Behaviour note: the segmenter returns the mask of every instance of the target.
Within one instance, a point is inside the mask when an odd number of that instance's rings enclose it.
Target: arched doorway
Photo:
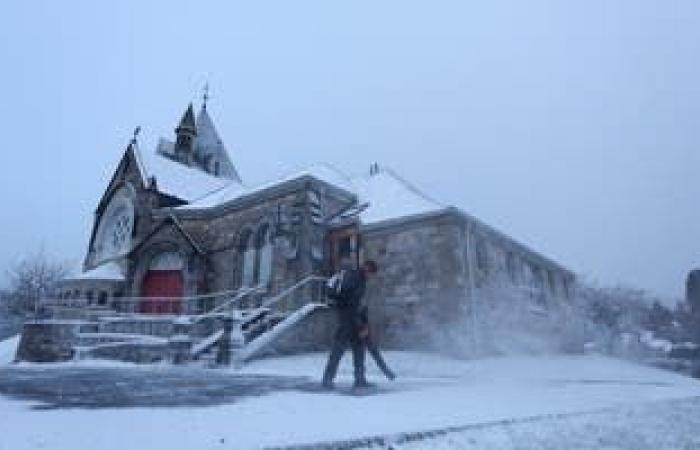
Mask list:
[[[183,272],[184,264],[181,256],[175,252],[164,252],[155,256],[152,260],[149,269],[145,275],[142,283],[141,294],[142,299],[139,306],[139,312],[154,314],[176,314],[182,312],[182,299],[184,288]]]

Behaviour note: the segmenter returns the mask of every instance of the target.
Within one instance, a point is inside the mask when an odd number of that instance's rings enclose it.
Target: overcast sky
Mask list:
[[[373,161],[389,166],[437,199],[454,204],[578,272],[602,283],[639,286],[669,297],[682,297],[687,270],[700,264],[700,1],[526,0],[475,2],[403,1],[112,2],[5,2],[0,38],[2,92],[0,170],[3,213],[1,267],[44,245],[49,254],[78,262],[84,256],[95,206],[136,125],[142,126],[141,148],[151,152],[158,136],[170,136],[188,101],[199,101],[204,82],[211,83],[210,112],[245,182],[253,184],[322,160],[354,174],[365,172]]]

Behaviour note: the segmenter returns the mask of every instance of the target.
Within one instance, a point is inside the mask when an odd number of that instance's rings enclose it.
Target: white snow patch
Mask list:
[[[324,304],[310,303],[303,306],[276,325],[270,330],[255,339],[244,347],[238,357],[242,361],[248,360],[271,343],[285,332],[297,324],[311,313],[317,309],[326,307]]]
[[[422,214],[444,209],[445,206],[430,198],[388,168],[383,168],[377,173],[367,177],[355,178],[353,181],[360,203],[369,202],[369,207],[361,213],[361,219],[363,223],[368,224],[414,215]]]
[[[368,360],[370,379],[379,383],[380,394],[362,397],[348,396],[333,392],[323,393],[290,391],[243,399],[233,404],[213,407],[79,409],[37,411],[30,409],[31,402],[0,398],[0,413],[3,430],[0,449],[71,448],[98,448],[107,450],[129,448],[205,449],[226,446],[243,449],[285,444],[306,443],[434,429],[551,414],[588,411],[666,399],[686,398],[700,395],[700,384],[695,380],[669,372],[603,357],[582,356],[499,358],[479,360],[454,360],[431,354],[408,352],[387,352],[386,358],[399,377],[394,383],[385,382]],[[307,376],[314,380],[319,380],[327,355],[320,353],[257,361],[245,366],[242,373],[255,374]],[[346,355],[337,382],[342,390],[351,384],[351,359]],[[202,377],[206,377],[207,371],[202,369]]]
[[[0,365],[8,364],[14,361],[15,356],[16,352],[21,336],[20,334],[16,335],[16,336],[0,341]]]
[[[103,264],[91,270],[76,274],[65,278],[67,280],[78,280],[82,279],[91,280],[108,280],[123,281],[125,278],[120,266],[117,262],[111,261]]]
[[[240,186],[237,182],[228,179],[216,177],[198,169],[192,168],[171,160],[157,153],[142,152],[136,147],[135,152],[143,179],[147,184],[150,177],[155,177],[158,191],[165,194],[190,202],[194,201],[229,185]]]

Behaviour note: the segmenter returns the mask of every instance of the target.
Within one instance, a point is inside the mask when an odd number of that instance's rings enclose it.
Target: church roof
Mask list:
[[[184,114],[180,121],[177,129],[186,129],[195,130],[195,121],[193,107],[191,103],[190,103]]]
[[[220,168],[222,176],[229,178],[240,183],[241,179],[230,159],[228,152],[219,136],[205,105],[201,109],[197,116],[196,123],[195,152],[205,155],[212,155],[214,158],[222,163]]]
[[[311,177],[339,188],[357,196],[360,203],[368,203],[368,207],[361,213],[361,219],[363,223],[367,224],[445,209],[445,205],[433,200],[388,168],[384,168],[371,175],[353,178],[330,165],[324,164],[316,164],[305,169],[266,183],[251,187],[246,187],[233,183],[196,201],[178,208],[179,210],[206,209],[226,205],[276,186],[305,177]]]
[[[397,174],[389,168],[382,168],[377,172],[368,176],[353,178],[353,184],[360,203],[368,203],[368,207],[360,214],[362,224],[369,224],[436,211],[443,210],[446,206],[432,199]]]
[[[188,209],[204,209],[213,208],[235,202],[245,197],[251,196],[271,188],[296,180],[306,177],[312,177],[350,192],[352,187],[351,180],[344,174],[331,166],[324,164],[317,164],[307,168],[276,179],[253,186],[244,186],[240,184],[231,183],[226,187],[201,198],[197,201],[179,208],[183,210]]]
[[[158,152],[141,152],[138,147],[134,145],[134,151],[144,183],[148,185],[150,178],[155,177],[157,190],[162,193],[189,202],[195,201],[232,183],[230,179],[221,178],[209,174],[201,170],[187,166],[172,160]],[[161,138],[159,145],[159,151],[162,146],[166,147],[173,144]]]

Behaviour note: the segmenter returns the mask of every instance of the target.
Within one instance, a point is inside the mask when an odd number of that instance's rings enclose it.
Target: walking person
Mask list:
[[[352,261],[348,255],[341,262],[341,269],[329,279],[327,286],[327,296],[334,301],[334,306],[338,314],[338,323],[333,343],[324,372],[322,386],[327,389],[332,389],[339,363],[346,349],[351,347],[353,357],[354,375],[354,388],[370,387],[365,376],[364,359],[365,345],[360,335],[362,327],[362,319],[360,315],[361,301],[365,291],[367,277],[376,272],[376,264],[367,262],[359,269],[352,268]]]

